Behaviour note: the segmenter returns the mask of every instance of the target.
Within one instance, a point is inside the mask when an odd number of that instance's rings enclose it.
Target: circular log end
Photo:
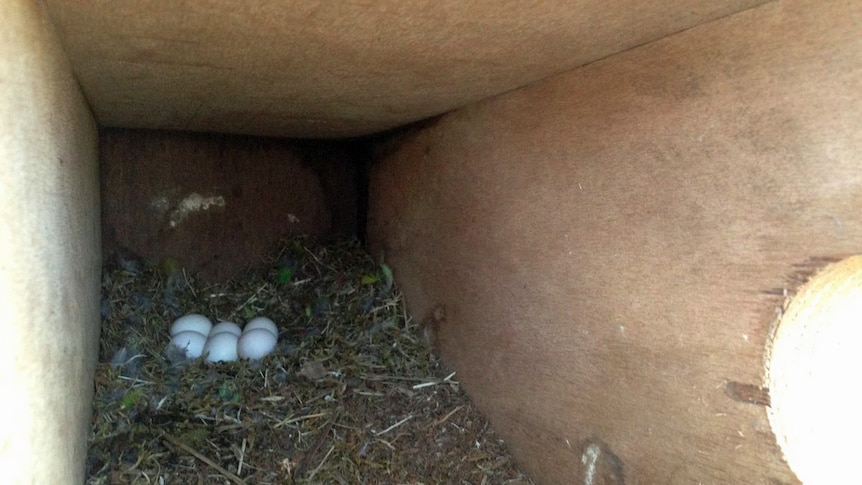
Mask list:
[[[859,390],[859,373],[862,369],[862,256],[854,256],[828,266],[809,280],[789,303],[775,332],[769,351],[767,378],[772,402],[768,412],[770,423],[786,460],[801,481],[806,485],[845,483],[857,474],[859,441],[862,437],[862,394]]]

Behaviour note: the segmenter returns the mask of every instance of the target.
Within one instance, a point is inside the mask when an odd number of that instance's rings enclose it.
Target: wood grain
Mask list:
[[[291,137],[330,137],[368,134],[426,118],[535,81],[763,2],[759,0],[648,2],[626,0],[609,4],[600,0],[523,2],[436,0],[360,0],[281,2],[258,0],[237,2],[224,0],[162,2],[151,0],[113,3],[109,8],[95,0],[46,0],[83,89],[101,125]]]
[[[862,251],[862,171],[862,57],[862,6],[857,2],[774,2],[685,32],[448,115],[391,145],[372,173],[370,231],[374,255],[384,251],[416,319],[432,318],[434,307],[446,307],[446,318],[435,331],[438,347],[469,393],[540,483],[586,483],[590,460],[582,443],[599,438],[621,462],[627,484],[756,483],[799,483],[778,450],[766,416],[767,392],[762,389],[766,341],[786,299],[810,273],[829,261]]]

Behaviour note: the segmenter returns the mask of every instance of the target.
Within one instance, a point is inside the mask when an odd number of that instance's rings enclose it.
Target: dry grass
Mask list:
[[[354,241],[322,246],[301,238],[286,242],[267,264],[270,270],[254,272],[222,285],[203,286],[169,262],[162,268],[146,268],[132,260],[117,258],[105,267],[103,283],[103,326],[88,466],[87,484],[284,484],[365,484],[387,483],[422,484],[529,484],[504,447],[459,388],[456,376],[443,367],[421,337],[421,332],[408,316],[387,267],[378,265]],[[180,314],[199,312],[215,320],[245,321],[257,315],[269,316],[280,325],[279,345],[275,353],[259,362],[208,363],[167,357],[168,325]]]

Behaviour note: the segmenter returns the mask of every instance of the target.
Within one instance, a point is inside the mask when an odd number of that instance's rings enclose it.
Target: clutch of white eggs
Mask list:
[[[257,317],[249,321],[242,330],[236,323],[223,321],[213,325],[209,318],[199,314],[187,314],[174,321],[170,328],[171,344],[180,350],[184,350],[187,358],[192,359],[205,355],[208,362],[235,361],[239,359],[259,360],[272,352],[276,347],[278,336],[278,329],[271,319],[264,317]]]

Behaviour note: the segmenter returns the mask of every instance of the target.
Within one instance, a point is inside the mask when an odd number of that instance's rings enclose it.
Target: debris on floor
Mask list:
[[[444,367],[423,339],[421,329],[408,316],[388,266],[375,263],[355,240],[322,245],[302,237],[285,241],[262,269],[220,285],[202,285],[171,260],[156,269],[119,255],[104,265],[102,296],[102,328],[87,469],[87,485],[142,484],[531,484],[458,385],[457,375]],[[207,363],[203,357],[189,360],[170,346],[169,326],[177,317],[196,312],[213,320],[244,323],[262,314],[276,322],[279,332],[276,351],[259,361]]]

